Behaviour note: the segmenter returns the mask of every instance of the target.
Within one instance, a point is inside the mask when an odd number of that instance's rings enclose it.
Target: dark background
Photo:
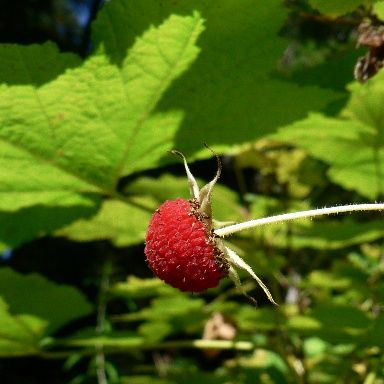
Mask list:
[[[1,0],[0,23],[0,43],[19,43],[23,44],[40,43],[49,40],[55,41],[63,51],[73,51],[78,53],[83,56],[87,54],[91,49],[90,38],[90,24],[104,0],[23,0],[7,1]]]

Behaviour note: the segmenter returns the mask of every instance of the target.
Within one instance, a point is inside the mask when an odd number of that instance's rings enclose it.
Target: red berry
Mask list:
[[[150,267],[156,275],[170,285],[183,291],[198,292],[217,286],[221,278],[227,275],[228,263],[223,256],[223,252],[219,249],[212,233],[208,228],[199,210],[199,203],[195,200],[188,201],[183,199],[176,199],[162,204],[154,214],[150,222],[146,237],[145,253]]]

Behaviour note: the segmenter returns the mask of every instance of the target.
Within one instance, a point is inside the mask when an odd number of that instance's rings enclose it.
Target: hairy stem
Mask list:
[[[372,204],[362,204],[339,206],[309,210],[283,214],[249,221],[221,228],[214,230],[215,234],[221,237],[235,233],[243,230],[274,223],[282,223],[287,221],[305,218],[310,218],[320,216],[350,212],[361,211],[379,211],[384,210],[384,203],[374,203]]]

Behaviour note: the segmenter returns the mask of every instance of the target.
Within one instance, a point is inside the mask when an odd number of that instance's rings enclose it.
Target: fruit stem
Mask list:
[[[375,203],[371,204],[362,204],[339,206],[309,210],[282,214],[264,218],[252,220],[216,229],[215,234],[221,237],[235,233],[244,230],[275,223],[282,223],[286,221],[294,220],[302,218],[309,218],[319,216],[349,212],[362,211],[377,211],[384,210],[384,203]]]

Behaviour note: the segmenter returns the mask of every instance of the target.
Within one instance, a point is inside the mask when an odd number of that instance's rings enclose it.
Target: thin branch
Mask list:
[[[249,221],[217,229],[214,231],[216,235],[221,237],[235,233],[244,230],[275,223],[282,223],[287,221],[305,218],[312,218],[312,217],[349,212],[362,211],[379,211],[384,210],[384,203],[375,203],[373,204],[362,204],[339,206],[309,210],[283,214]]]
[[[97,324],[95,330],[97,334],[102,335],[105,330],[106,315],[107,305],[106,293],[109,287],[109,273],[110,268],[108,264],[103,267],[103,273],[101,281],[99,296],[98,308],[97,319]],[[104,349],[102,344],[97,343],[95,346],[96,355],[95,358],[96,368],[96,372],[97,380],[98,384],[108,384],[108,381],[105,368],[105,360]]]
[[[117,341],[114,346],[110,339],[105,345],[103,342],[95,342],[93,347],[86,341],[83,343],[84,349],[76,348],[82,346],[81,340],[76,340],[72,342],[71,340],[54,342],[51,346],[65,345],[72,348],[67,350],[55,351],[48,350],[39,352],[38,356],[48,359],[64,359],[74,354],[77,354],[83,356],[90,356],[94,354],[94,347],[102,347],[105,354],[111,354],[124,353],[128,351],[147,350],[176,349],[213,349],[226,350],[251,351],[255,349],[257,345],[252,342],[246,341],[214,340],[196,339],[194,340],[182,340],[168,341],[157,343],[149,343],[137,344],[135,343],[123,345]]]

